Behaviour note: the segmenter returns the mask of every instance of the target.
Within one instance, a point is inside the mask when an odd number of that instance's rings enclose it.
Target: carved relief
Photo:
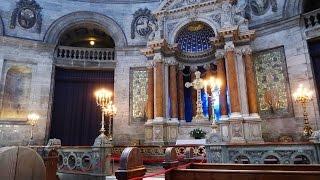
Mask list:
[[[22,28],[28,29],[33,28],[36,24],[36,29],[39,34],[41,32],[42,20],[41,9],[42,9],[39,5],[35,0],[20,0],[20,1],[16,3],[16,7],[12,13],[11,19],[10,28],[14,29],[16,26],[17,21]]]
[[[259,16],[266,14],[266,13],[270,8],[271,7],[272,7],[272,11],[275,12],[278,10],[277,3],[277,1],[275,0],[250,0],[250,6],[252,11],[254,15]]]
[[[30,96],[32,72],[30,68],[23,66],[12,66],[7,72],[5,78],[4,91],[3,96],[1,116],[1,119],[8,120],[26,120],[28,113],[29,104],[28,104]]]
[[[150,35],[154,29],[156,29],[157,24],[157,20],[156,19],[149,9],[145,8],[146,9],[140,9],[134,13],[134,17],[131,26],[131,38],[134,39],[136,34],[136,33],[141,36],[144,37],[146,37]]]
[[[173,5],[172,5],[170,9],[172,9],[181,8],[181,7],[195,4],[210,1],[208,0],[181,0],[179,1]]]

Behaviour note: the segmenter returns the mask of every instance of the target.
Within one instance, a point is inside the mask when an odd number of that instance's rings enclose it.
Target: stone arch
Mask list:
[[[294,164],[295,160],[296,157],[299,156],[305,156],[303,157],[307,158],[307,160],[311,163],[309,164],[313,164],[313,160],[308,154],[300,152],[295,152],[297,153],[293,153],[290,158],[290,164]]]
[[[248,159],[249,163],[250,164],[254,163],[253,159],[247,154],[243,153],[237,153],[237,154],[233,156],[230,163],[234,163],[237,159],[237,158],[242,157],[246,157]]]
[[[210,20],[206,18],[201,17],[191,20],[189,19],[185,21],[185,20],[179,22],[172,32],[170,37],[168,37],[170,45],[175,43],[175,40],[180,30],[186,25],[192,22],[198,21],[206,24],[210,27],[211,27],[215,34],[216,36],[218,31],[218,30],[220,27],[219,23]]]
[[[264,164],[265,159],[268,157],[272,156],[276,158],[277,158],[277,159],[279,162],[280,165],[282,163],[281,159],[282,160],[280,156],[278,154],[274,153],[267,153],[262,156],[260,164]]]
[[[97,25],[101,27],[112,37],[115,42],[116,47],[123,47],[127,46],[127,40],[125,34],[121,28],[119,24],[109,17],[105,16],[105,15],[93,12],[85,11],[81,11],[77,12],[74,12],[63,16],[58,19],[51,24],[44,37],[43,41],[48,43],[57,45],[60,36],[68,29],[76,26],[88,24],[93,24]]]
[[[4,34],[4,28],[3,21],[0,15],[0,36],[3,36]]]

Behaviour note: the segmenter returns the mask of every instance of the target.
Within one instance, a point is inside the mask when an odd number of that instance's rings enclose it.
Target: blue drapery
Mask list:
[[[94,143],[94,139],[98,136],[101,122],[101,113],[100,109],[96,104],[94,93],[98,88],[106,88],[113,91],[113,71],[89,71],[69,70],[60,68],[56,68],[55,73],[55,83],[52,115],[50,133],[50,138],[58,138],[62,140],[62,145],[91,145]]]

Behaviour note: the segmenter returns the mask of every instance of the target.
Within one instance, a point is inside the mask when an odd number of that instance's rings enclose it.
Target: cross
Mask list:
[[[205,118],[203,114],[203,111],[201,97],[201,88],[202,90],[205,86],[204,80],[200,77],[201,73],[198,71],[196,71],[195,74],[196,78],[191,83],[189,82],[185,83],[185,87],[188,88],[190,88],[192,86],[197,92],[197,99],[196,103],[197,105],[196,116],[192,117],[197,121],[198,121],[202,119],[206,119]]]

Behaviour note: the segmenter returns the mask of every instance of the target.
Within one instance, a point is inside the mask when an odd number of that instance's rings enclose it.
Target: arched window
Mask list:
[[[210,37],[214,37],[215,35],[214,31],[207,24],[200,22],[193,22],[188,24],[180,30],[177,36],[176,41],[178,43],[179,47],[182,52],[193,53],[197,53],[206,51],[211,49],[212,47],[210,41]]]

